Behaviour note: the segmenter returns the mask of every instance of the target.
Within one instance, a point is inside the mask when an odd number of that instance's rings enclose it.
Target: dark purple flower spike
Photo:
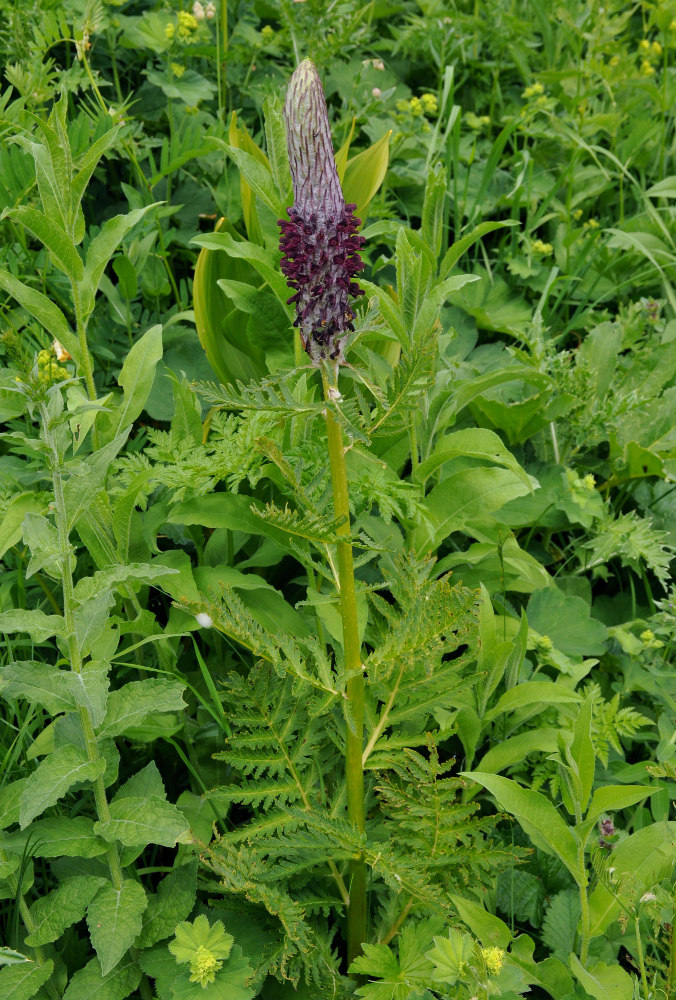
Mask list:
[[[295,324],[299,329],[304,348],[317,366],[324,358],[341,363],[347,331],[353,330],[352,321],[354,314],[348,298],[364,293],[352,279],[364,268],[358,251],[365,240],[356,233],[361,220],[354,217],[355,205],[345,203],[336,169],[325,98],[321,82],[314,64],[307,58],[296,69],[289,83],[284,110],[290,166],[294,195],[294,205],[288,209],[289,221],[280,220],[281,268],[289,284],[297,292],[287,301],[296,305]]]

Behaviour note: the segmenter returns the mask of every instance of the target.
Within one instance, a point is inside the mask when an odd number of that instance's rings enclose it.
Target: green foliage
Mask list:
[[[30,2],[4,10],[0,36],[6,87],[0,95],[0,421],[0,763],[0,995],[17,1000],[207,1000],[317,996],[451,1000],[541,992],[556,999],[674,995],[674,649],[676,325],[673,106],[676,7],[673,2],[590,5],[564,0],[550,19],[537,5],[488,0],[479,5],[357,3],[198,4],[185,10]],[[305,367],[279,262],[277,222],[292,199],[282,111],[285,84],[295,64],[311,53],[325,82],[339,177],[364,224],[362,296],[341,373]],[[344,453],[347,505],[334,508],[335,457]],[[349,930],[358,898],[365,900],[360,955]],[[354,809],[358,757],[363,765],[363,824]],[[347,546],[354,563],[354,601],[345,596]],[[343,446],[327,449],[332,420]]]

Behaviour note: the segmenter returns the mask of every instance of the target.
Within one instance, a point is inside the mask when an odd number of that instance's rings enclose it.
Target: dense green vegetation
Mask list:
[[[194,7],[109,0],[10,0],[0,23],[0,233],[0,997],[15,1000],[225,1000],[362,997],[368,1000],[644,999],[676,997],[676,585],[676,2],[473,0],[198,1]],[[291,73],[310,56],[324,84],[341,188],[362,222],[364,270],[343,364],[312,363],[302,346],[280,261],[278,222],[294,202],[282,105]]]

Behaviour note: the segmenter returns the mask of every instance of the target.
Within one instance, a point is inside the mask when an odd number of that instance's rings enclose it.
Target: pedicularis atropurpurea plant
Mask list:
[[[48,81],[7,70],[25,97],[0,109],[13,144],[0,149],[0,196],[8,197],[1,274],[7,334],[0,406],[12,429],[0,442],[2,606],[0,841],[1,997],[78,1000],[243,1000],[301,995],[397,1000],[517,997],[533,985],[557,1000],[671,996],[676,978],[671,874],[676,836],[668,821],[674,750],[669,661],[674,609],[639,607],[651,582],[668,583],[670,549],[646,512],[669,509],[673,453],[674,332],[654,297],[611,313],[620,287],[630,281],[672,301],[669,231],[673,178],[641,192],[631,157],[649,177],[650,141],[632,139],[583,92],[599,77],[621,107],[624,66],[604,61],[603,47],[630,15],[592,6],[555,34],[541,18],[543,60],[554,67],[573,43],[577,90],[559,115],[566,84],[522,82],[539,57],[537,44],[519,50],[528,11],[490,0],[495,19],[461,14],[430,32],[428,19],[390,17],[403,61],[433,49],[440,76],[420,98],[401,99],[401,81],[383,61],[343,62],[375,17],[386,42],[389,27],[370,4],[368,26],[347,2],[332,6],[328,33],[321,4],[283,5],[285,30],[262,29],[253,66],[248,6],[230,39],[226,6],[110,18],[100,5],[88,7],[73,73],[102,110],[71,117],[65,95],[48,114],[20,107]],[[656,21],[663,43],[641,42],[641,79],[627,86],[632,101],[654,108],[663,139],[657,162],[668,163],[671,13],[661,2]],[[329,82],[343,98],[343,143],[335,155],[319,76],[308,60],[294,72],[282,110],[280,56],[301,23],[331,56]],[[192,287],[197,331],[222,385],[190,386],[203,364],[189,310],[197,204],[226,216],[204,237]],[[490,99],[455,76],[449,52],[463,49],[463,66],[498,51]],[[616,201],[608,170],[620,179],[620,220],[604,233],[578,216]],[[631,584],[632,604],[596,602],[609,563]],[[219,70],[217,119],[205,110],[213,86],[200,72],[214,30]],[[133,63],[148,81],[129,112],[123,94]],[[34,44],[60,51],[67,32],[57,17]],[[103,100],[101,51],[113,67],[117,111]],[[243,125],[263,101],[264,154]],[[351,107],[373,145],[351,156]],[[123,191],[133,211],[107,219],[99,207]],[[482,786],[518,823],[497,825]],[[641,761],[653,741],[659,763],[648,786]],[[471,247],[477,255],[474,279],[456,268]],[[575,351],[566,351],[563,330],[576,332]],[[166,96],[164,120],[149,92]],[[225,99],[241,110],[225,124]],[[624,704],[624,684],[643,709]],[[650,963],[667,955],[662,978]]]

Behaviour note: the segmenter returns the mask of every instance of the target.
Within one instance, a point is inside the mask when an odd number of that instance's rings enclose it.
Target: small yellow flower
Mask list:
[[[582,480],[583,484],[587,490],[591,491],[595,489],[595,479],[592,474],[588,474]]]
[[[672,32],[676,32],[676,19],[675,19],[669,24],[669,28],[668,30]]]
[[[537,254],[546,255],[553,253],[553,245],[549,243],[546,243],[539,239],[535,239],[532,244],[531,247],[532,252]]]
[[[614,56],[609,59],[608,65],[611,67],[615,67],[619,65],[620,61],[619,57],[618,56]]]
[[[397,100],[395,105],[396,109],[401,112],[405,112],[409,110],[409,102],[404,99]]]
[[[529,99],[544,94],[544,86],[540,82],[536,82],[528,87],[522,92],[522,97]]]
[[[165,35],[168,40],[173,40],[175,33],[176,28],[174,23],[168,23],[165,28]]]
[[[424,93],[421,97],[422,104],[425,112],[427,114],[433,115],[437,113],[438,107],[437,96],[431,93]]]
[[[182,77],[185,72],[185,66],[177,63],[171,62],[171,69],[174,76],[178,78]]]
[[[582,217],[583,213],[582,209],[576,209],[572,214],[573,219],[578,220]]]
[[[416,97],[412,97],[409,103],[409,110],[412,116],[417,117],[421,116],[423,113],[423,105],[421,100]]]
[[[645,54],[649,53],[651,48],[651,42],[647,39],[643,39],[639,44],[638,48],[640,53]]]
[[[274,29],[269,25],[265,25],[261,31],[261,35],[265,42],[269,42],[274,37],[275,33]]]
[[[200,945],[197,950],[190,964],[190,970],[191,972],[190,981],[199,983],[203,988],[215,981],[215,974],[221,969],[223,962],[216,957],[213,953],[202,945]]]
[[[179,11],[177,17],[178,22],[177,33],[178,39],[182,41],[188,41],[194,32],[198,27],[198,22],[194,15],[186,11]]]
[[[644,60],[641,65],[640,70],[642,75],[647,76],[651,76],[655,74],[655,69],[648,60]]]
[[[497,976],[501,970],[504,962],[504,958],[505,954],[504,950],[497,947],[488,948],[482,949],[482,955],[484,959],[488,973],[492,976]]]
[[[588,229],[595,229],[599,228],[599,224],[597,220],[593,218],[591,218],[583,224],[583,228]]]
[[[541,636],[537,642],[537,647],[538,651],[544,654],[550,651],[553,647],[553,642],[548,635]]]
[[[662,53],[662,47],[659,41],[656,40],[651,43],[651,54],[653,58],[659,58]]]

